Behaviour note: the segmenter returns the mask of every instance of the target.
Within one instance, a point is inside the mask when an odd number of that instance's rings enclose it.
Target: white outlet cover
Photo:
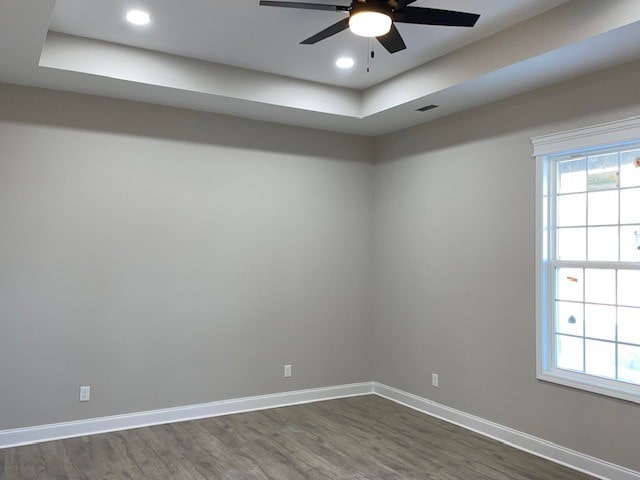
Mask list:
[[[90,400],[90,386],[81,386],[80,389],[80,396],[79,400],[82,402],[85,402]]]
[[[434,374],[436,373],[432,374],[432,386],[434,387],[438,387],[439,385],[439,378],[438,374]]]
[[[284,377],[287,378],[291,377],[292,375],[292,365],[288,364],[289,365],[284,365]]]

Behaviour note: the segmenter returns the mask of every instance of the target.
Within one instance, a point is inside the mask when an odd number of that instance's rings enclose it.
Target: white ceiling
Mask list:
[[[461,10],[482,14],[475,28],[464,28],[402,24],[398,26],[408,49],[391,55],[375,42],[376,55],[370,72],[366,72],[367,40],[345,31],[315,45],[300,45],[301,41],[347,16],[345,12],[314,11],[259,6],[259,0],[190,0],[182,3],[171,0],[57,0],[50,27],[53,31],[111,42],[218,63],[344,87],[362,89],[376,84],[563,3],[568,0],[418,0],[412,5]],[[124,14],[133,5],[140,6],[152,14],[154,23],[143,28],[132,26],[125,21]],[[335,67],[334,62],[340,56],[352,56],[359,64],[346,73]],[[350,5],[349,0],[312,0],[312,3]]]
[[[283,123],[374,136],[394,131],[538,87],[640,58],[640,4],[639,0],[419,0],[413,5],[469,11],[482,15],[473,29],[399,24],[408,49],[392,55],[379,46],[370,73],[365,72],[366,41],[346,31],[315,45],[299,45],[300,41],[339,20],[343,13],[263,7],[255,0],[109,0],[0,0],[0,81],[195,109]],[[152,14],[152,23],[145,27],[130,26],[123,16],[132,7],[145,8]],[[343,54],[353,54],[358,64],[347,73],[334,68],[334,59]],[[440,107],[425,113],[416,113],[416,108],[433,103]],[[312,0],[318,3],[348,4],[348,0]]]

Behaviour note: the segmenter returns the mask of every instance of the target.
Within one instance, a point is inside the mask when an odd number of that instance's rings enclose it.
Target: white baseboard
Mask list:
[[[140,412],[39,426],[6,430],[0,431],[0,449],[54,440],[108,432],[210,417],[301,404],[373,393],[373,382],[359,383],[279,393],[219,401],[202,404]]]
[[[403,391],[375,382],[364,382],[352,384],[240,398],[186,406],[39,426],[0,431],[0,449],[41,442],[148,426],[259,410],[369,394],[375,394],[424,413],[458,425],[535,455],[605,480],[640,480],[640,473],[552,443],[536,437]]]
[[[640,473],[611,463],[555,444],[531,435],[449,407],[398,389],[374,382],[373,389],[375,394],[411,408],[492,438],[521,450],[605,480],[640,480]]]

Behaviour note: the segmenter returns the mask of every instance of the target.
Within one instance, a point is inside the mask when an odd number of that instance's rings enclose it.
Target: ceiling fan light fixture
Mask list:
[[[385,35],[390,31],[392,23],[391,17],[385,13],[373,10],[363,10],[352,13],[349,19],[349,27],[352,33],[365,37],[377,37]]]

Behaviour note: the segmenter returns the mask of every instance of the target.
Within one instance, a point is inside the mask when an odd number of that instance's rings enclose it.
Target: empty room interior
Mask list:
[[[288,479],[413,480],[640,479],[640,2],[636,0],[186,0],[0,0],[0,479]]]

